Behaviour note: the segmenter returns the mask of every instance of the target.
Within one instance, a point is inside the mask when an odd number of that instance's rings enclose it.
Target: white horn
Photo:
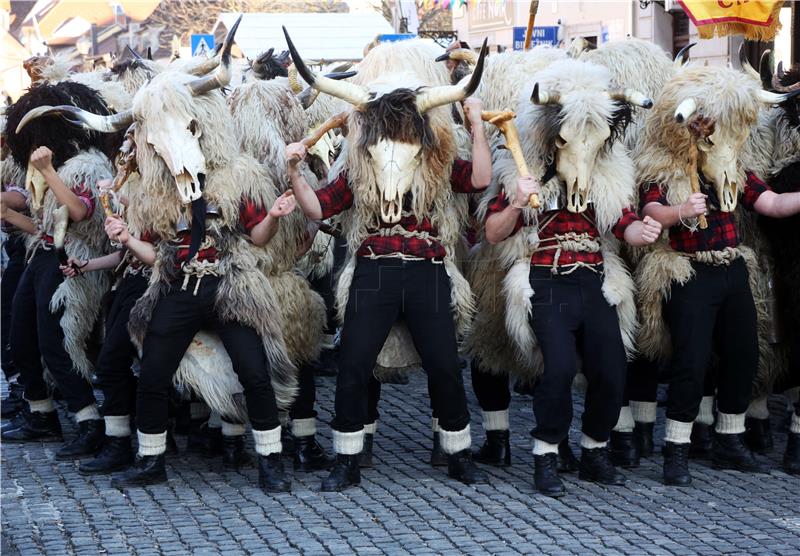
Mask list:
[[[774,93],[760,89],[758,92],[758,98],[760,102],[767,104],[775,105],[780,104],[800,94],[800,89],[795,90],[787,93]]]
[[[695,100],[691,97],[682,101],[678,106],[675,112],[674,117],[677,123],[683,123],[688,120],[697,109],[697,105]]]
[[[431,109],[451,103],[460,101],[474,93],[480,83],[484,66],[485,58],[488,52],[487,39],[485,39],[481,48],[481,52],[474,70],[471,75],[467,76],[456,85],[432,87],[421,92],[417,97],[416,103],[419,113],[422,114]]]

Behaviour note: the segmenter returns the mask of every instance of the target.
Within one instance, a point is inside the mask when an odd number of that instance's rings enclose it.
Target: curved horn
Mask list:
[[[112,133],[126,129],[133,121],[132,111],[128,110],[114,115],[100,115],[92,113],[71,105],[63,105],[59,106],[41,106],[33,109],[24,116],[16,128],[16,133],[20,133],[23,128],[31,121],[41,117],[60,114],[68,114],[73,118],[65,118],[70,122],[88,129],[104,133]]]
[[[675,121],[679,123],[683,123],[688,120],[697,109],[697,104],[695,100],[691,97],[682,101],[678,106],[674,114]]]
[[[447,60],[458,61],[464,61],[471,65],[477,64],[478,56],[472,49],[458,48],[445,53],[437,57],[434,61],[439,62]]]
[[[546,91],[540,91],[538,81],[534,86],[531,97],[532,102],[537,105],[560,104],[560,95],[557,93],[550,93]]]
[[[758,90],[758,98],[761,103],[776,105],[780,104],[799,95],[800,95],[800,86],[792,91],[780,93],[775,93],[763,90]]]
[[[226,36],[223,46],[220,53],[220,62],[218,67],[212,74],[193,80],[187,84],[193,95],[197,96],[218,88],[227,86],[231,78],[230,64],[231,60],[231,50],[236,32],[243,16],[241,14]]]
[[[768,90],[775,85],[773,78],[773,60],[772,51],[768,49],[761,56],[759,64],[759,71],[761,83],[764,89]]]
[[[359,106],[369,101],[371,97],[368,90],[362,87],[345,81],[338,81],[322,76],[317,76],[305,65],[290,37],[285,27],[282,27],[294,66],[301,77],[315,89],[346,101],[356,106]]]
[[[257,61],[262,64],[267,62],[272,56],[274,51],[274,47],[270,47],[266,52],[257,57]]]
[[[674,59],[674,64],[679,67],[686,64],[690,58],[690,49],[698,43],[689,43],[680,50],[676,55]]]
[[[791,93],[800,89],[800,81],[788,86],[784,86],[781,82],[784,77],[784,73],[782,61],[778,65],[776,75],[772,77],[771,81],[772,87],[775,91],[782,93]]]
[[[153,59],[152,49],[153,48],[149,47],[147,49],[147,60],[152,61]]]
[[[647,109],[653,108],[653,101],[641,92],[629,88],[627,89],[609,92],[609,97],[613,100],[625,102]]]
[[[739,52],[738,50],[740,65],[742,70],[749,75],[754,78],[760,81],[760,74],[753,68],[748,59],[744,47],[744,42],[742,42],[739,47]]]
[[[451,52],[446,52],[435,58],[435,62],[440,62],[452,59],[450,58]]]
[[[300,93],[297,97],[304,109],[308,109],[315,101],[320,93],[317,89],[309,86]],[[326,77],[336,80],[346,79],[356,75],[358,71],[351,71],[347,72],[337,72],[326,74]]]
[[[486,57],[488,53],[487,43],[488,39],[484,39],[481,49],[480,55],[477,61],[475,68],[470,76],[466,77],[457,85],[432,87],[424,90],[417,95],[416,104],[418,111],[422,114],[431,109],[451,103],[460,101],[474,93],[480,83]],[[463,81],[467,81],[465,85]]]

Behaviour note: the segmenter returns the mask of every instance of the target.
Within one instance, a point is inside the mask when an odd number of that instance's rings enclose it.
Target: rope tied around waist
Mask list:
[[[399,224],[389,228],[379,228],[375,233],[370,234],[382,237],[388,237],[398,235],[408,238],[419,239],[425,241],[429,246],[434,242],[438,242],[440,241],[438,237],[426,231],[411,231],[404,228]]]
[[[700,263],[715,266],[728,266],[743,255],[737,247],[727,247],[722,250],[699,251],[692,253],[684,253],[683,255],[690,259]]]
[[[200,284],[203,278],[207,276],[219,277],[219,261],[201,261],[193,260],[182,265],[182,270],[184,273],[184,279],[182,284],[181,291],[186,291],[191,277],[196,277],[196,284],[194,289],[192,295],[196,296],[198,292]]]
[[[556,234],[549,238],[542,239],[536,249],[534,249],[533,254],[544,251],[555,250],[552,264],[550,268],[552,274],[559,274],[558,270],[560,257],[563,251],[572,252],[578,252],[597,253],[601,251],[601,246],[598,240],[592,237],[586,232],[579,233],[571,232],[564,234]],[[597,272],[597,264],[586,263],[581,261],[577,261],[569,265],[564,265],[565,271],[560,274],[570,274],[579,268],[583,267],[588,268],[594,272]]]

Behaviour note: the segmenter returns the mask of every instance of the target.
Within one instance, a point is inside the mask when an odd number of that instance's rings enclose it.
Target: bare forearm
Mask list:
[[[512,234],[518,220],[520,210],[512,206],[508,206],[503,211],[493,214],[487,219],[485,229],[485,235],[488,242],[492,244],[498,243],[504,240]]]
[[[309,219],[318,221],[322,219],[322,209],[318,198],[312,187],[310,186],[297,168],[289,171],[290,182],[295,196],[300,207]]]
[[[253,228],[250,233],[250,238],[253,244],[260,247],[264,246],[276,235],[279,224],[279,219],[267,214],[267,216]]]
[[[133,253],[136,258],[146,265],[153,266],[156,258],[156,254],[154,246],[147,242],[138,239],[132,236],[131,235],[126,243],[125,241],[125,246]]]
[[[25,210],[27,206],[25,197],[20,193],[16,191],[4,191],[1,195],[1,203],[8,208],[17,211],[21,211]]]
[[[122,260],[123,255],[123,251],[116,251],[116,252],[100,257],[89,260],[86,266],[82,268],[82,272],[96,271],[103,270],[108,270],[116,268]]]
[[[55,171],[51,169],[42,173],[48,185],[53,192],[59,204],[68,207],[70,220],[74,222],[82,221],[86,216],[88,211],[87,208],[77,195],[67,187]]]
[[[661,223],[662,227],[669,228],[679,223],[681,218],[680,211],[680,205],[665,205],[655,202],[651,202],[644,206],[642,213],[643,216],[648,216]]]
[[[472,139],[473,143],[472,150],[472,185],[477,189],[485,189],[491,183],[492,172],[491,155],[488,142],[485,136],[483,124],[479,123],[472,126]]]
[[[800,213],[800,192],[794,192],[779,194],[769,191],[761,195],[755,204],[755,208],[758,213],[773,218],[785,218]]]
[[[3,219],[8,223],[14,226],[20,230],[31,235],[36,233],[37,229],[32,219],[12,209],[7,209]]]

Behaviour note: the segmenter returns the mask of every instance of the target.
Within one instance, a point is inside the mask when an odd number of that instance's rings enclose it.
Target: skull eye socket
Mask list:
[[[555,143],[556,147],[560,149],[566,146],[567,142],[562,136],[560,133],[556,138]]]
[[[196,138],[200,137],[201,133],[198,122],[195,120],[191,120],[187,128],[194,137]]]
[[[698,149],[704,152],[707,152],[713,148],[714,144],[713,140],[709,136],[697,142]]]

